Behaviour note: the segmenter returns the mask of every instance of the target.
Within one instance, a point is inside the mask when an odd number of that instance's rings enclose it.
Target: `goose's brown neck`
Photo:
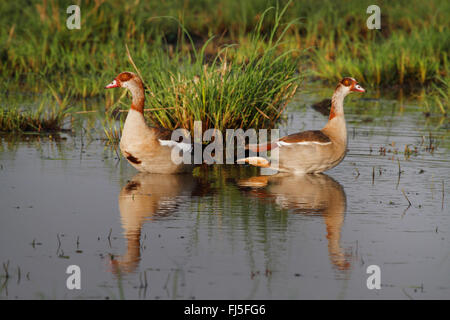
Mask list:
[[[343,103],[345,96],[341,90],[337,89],[334,93],[332,97],[331,107],[330,110],[329,121],[338,116],[344,116]]]
[[[145,112],[144,111],[145,97],[144,89],[143,85],[141,81],[135,81],[131,87],[130,85],[130,91],[132,95],[132,100],[131,109],[133,109],[141,113]]]
[[[329,119],[322,131],[325,134],[337,144],[343,147],[344,151],[347,144],[347,133],[345,120],[344,113],[343,103],[344,99],[347,94],[344,90],[339,90],[339,87],[333,95],[332,100],[332,106],[331,106]]]

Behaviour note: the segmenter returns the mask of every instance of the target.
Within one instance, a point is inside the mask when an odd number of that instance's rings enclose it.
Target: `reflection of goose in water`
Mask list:
[[[183,196],[190,196],[195,193],[197,183],[191,175],[184,174],[178,175],[164,175],[140,173],[135,176],[122,189],[118,198],[119,207],[124,235],[127,241],[127,250],[125,254],[111,261],[114,273],[123,272],[133,272],[137,267],[141,258],[140,251],[140,243],[142,226],[145,222],[154,220],[155,218],[168,216],[172,215],[183,201]]]
[[[324,217],[324,221],[326,226],[328,243],[328,249],[331,262],[340,270],[344,270],[349,269],[350,265],[344,252],[340,245],[340,235],[346,209],[346,196],[343,188],[340,184],[330,177],[324,174],[318,174],[314,175],[302,175],[296,176],[292,175],[260,176],[252,177],[248,179],[238,181],[238,186],[246,188],[250,188],[250,193],[257,197],[273,201],[283,208],[291,211],[295,213],[310,214],[320,214]]]

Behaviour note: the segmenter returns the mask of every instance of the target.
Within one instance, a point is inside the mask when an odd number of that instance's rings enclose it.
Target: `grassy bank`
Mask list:
[[[449,34],[450,3],[446,0],[381,2],[381,30],[368,30],[366,9],[373,1],[328,1],[316,2],[301,0],[292,2],[268,0],[212,0],[123,1],[79,0],[81,11],[81,30],[66,29],[67,9],[71,1],[41,0],[0,1],[0,21],[3,27],[0,31],[0,91],[46,92],[50,86],[57,95],[79,97],[105,95],[103,86],[121,71],[133,69],[127,60],[126,43],[148,87],[147,107],[157,110],[149,115],[152,121],[169,128],[182,127],[191,128],[193,120],[202,120],[212,127],[240,127],[272,125],[295,90],[299,77],[294,70],[333,85],[343,76],[352,75],[367,87],[418,87],[427,89],[426,109],[432,112],[448,113],[448,93],[450,39]],[[261,19],[263,13],[270,6],[279,8],[278,13],[288,3],[284,15],[277,17],[276,10],[271,10]],[[117,99],[117,93],[107,95],[107,104]],[[295,19],[299,19],[300,23],[284,26]],[[281,35],[283,40],[275,44]]]
[[[128,43],[131,50],[138,56],[157,48],[164,47],[169,56],[178,45],[184,53],[192,49],[177,23],[170,19],[161,19],[160,16],[172,16],[180,20],[192,36],[198,47],[212,36],[217,36],[205,54],[215,54],[223,44],[236,43],[244,50],[248,41],[249,34],[255,27],[263,11],[268,7],[277,5],[277,1],[255,0],[200,1],[174,0],[161,2],[133,1],[106,2],[102,1],[79,1],[82,14],[81,30],[68,30],[64,24],[68,14],[64,11],[71,3],[63,1],[9,1],[0,3],[2,29],[0,33],[0,41],[6,45],[0,51],[2,59],[1,75],[13,83],[21,82],[37,90],[41,81],[51,81],[57,83],[61,92],[69,83],[80,96],[101,94],[101,87],[95,83],[111,70],[120,70],[126,66],[124,43]],[[279,51],[289,48],[310,49],[303,58],[308,59],[307,63],[318,77],[334,82],[344,74],[350,74],[374,85],[420,85],[435,82],[437,76],[448,77],[449,27],[450,3],[444,0],[433,0],[425,3],[418,0],[387,2],[380,3],[382,18],[382,30],[368,30],[366,26],[366,9],[373,1],[329,1],[320,2],[296,1],[289,4],[283,22],[300,18],[302,23],[291,28],[288,33],[289,42]],[[261,26],[261,34],[270,34],[275,22],[274,13],[270,13]],[[281,8],[286,1],[280,1]]]

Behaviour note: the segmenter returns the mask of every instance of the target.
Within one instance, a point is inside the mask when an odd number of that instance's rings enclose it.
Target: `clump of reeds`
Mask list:
[[[301,80],[301,74],[297,73],[298,59],[293,57],[292,50],[279,54],[278,49],[286,32],[293,25],[294,21],[282,27],[280,23],[284,10],[275,10],[275,24],[271,33],[262,41],[261,29],[265,16],[272,8],[263,13],[257,26],[252,34],[250,44],[254,47],[247,59],[241,62],[230,61],[229,57],[239,48],[229,46],[223,47],[215,57],[208,63],[204,60],[204,52],[209,44],[207,41],[199,50],[194,50],[194,57],[184,55],[180,53],[174,53],[174,57],[170,58],[162,52],[155,54],[144,63],[141,56],[136,64],[143,67],[138,71],[143,77],[148,89],[146,107],[152,110],[146,114],[152,122],[169,129],[182,127],[193,131],[194,121],[202,121],[203,128],[226,129],[272,127],[280,117],[287,103],[295,93]]]
[[[39,105],[35,108],[31,107],[27,108],[20,107],[16,105],[0,105],[0,132],[43,132],[58,131],[62,129],[66,117],[70,114],[70,109],[66,106],[68,106],[67,96],[62,100],[58,98],[57,102],[49,103],[47,99],[43,99]],[[6,102],[0,102],[3,104]]]
[[[123,120],[121,116],[118,121],[107,112],[105,117],[102,123],[103,132],[105,137],[106,145],[107,146],[113,147],[116,154],[119,159],[120,157],[118,148],[121,137],[121,133],[123,128]]]
[[[450,87],[449,85],[450,81],[449,77],[445,78],[439,78],[440,83],[433,84],[433,89],[430,93],[426,95],[424,101],[424,105],[425,113],[427,114],[433,111],[436,111],[444,115],[448,114],[450,106]]]

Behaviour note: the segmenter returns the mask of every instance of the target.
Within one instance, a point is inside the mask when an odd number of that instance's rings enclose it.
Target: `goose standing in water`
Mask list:
[[[355,79],[347,77],[339,82],[332,97],[332,103],[328,122],[323,129],[306,131],[292,134],[267,144],[249,145],[248,148],[254,152],[263,152],[271,150],[278,149],[278,168],[273,168],[282,172],[291,172],[296,174],[315,173],[320,173],[330,169],[336,166],[342,161],[346,154],[347,144],[347,134],[343,103],[346,96],[352,92],[366,92]],[[272,163],[264,157],[247,157],[249,158],[239,159],[237,163],[249,163],[256,166],[270,168]]]
[[[172,148],[177,148],[181,152],[191,152],[192,146],[186,143],[173,141],[171,139],[172,132],[166,129],[147,126],[144,116],[144,110],[145,94],[142,80],[136,74],[129,72],[121,72],[105,89],[120,87],[128,89],[132,96],[132,103],[125,122],[120,142],[120,148],[123,155],[133,167],[142,172],[171,174],[176,173],[189,172],[193,170],[193,165],[181,163],[178,164],[171,160]]]

